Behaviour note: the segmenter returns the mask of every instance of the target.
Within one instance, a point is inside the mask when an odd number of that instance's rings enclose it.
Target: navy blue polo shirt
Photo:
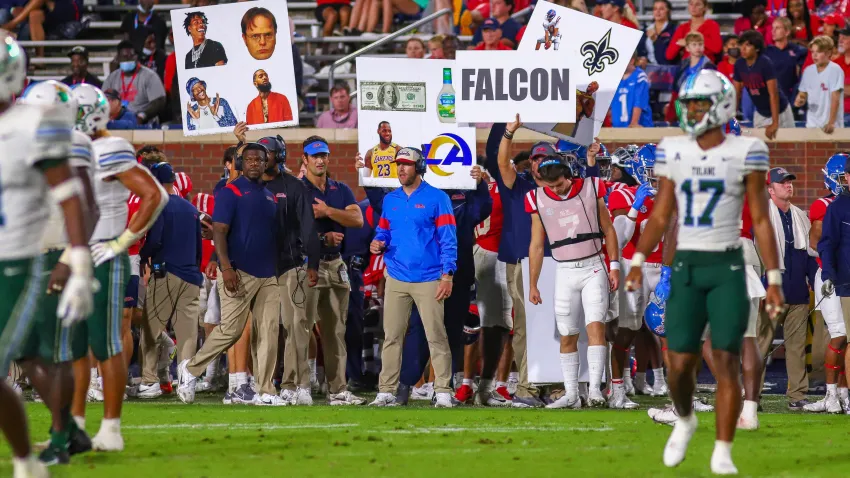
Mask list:
[[[366,260],[370,254],[370,246],[374,232],[372,224],[376,222],[369,216],[372,212],[369,199],[365,199],[357,203],[360,209],[364,219],[362,228],[346,228],[345,233],[345,238],[343,242],[343,259],[347,260],[353,256],[359,256]]]
[[[276,204],[274,195],[259,182],[253,182],[242,176],[221,189],[216,196],[216,205],[213,215],[213,223],[229,224],[228,243],[228,254],[233,268],[259,278],[270,278],[276,275],[277,252],[276,245]]]
[[[330,207],[337,209],[343,210],[348,206],[356,203],[354,196],[350,188],[345,184],[326,177],[326,184],[324,192],[312,184],[305,175],[303,179],[311,199],[319,199],[323,201]],[[324,234],[329,232],[346,233],[346,228],[338,223],[327,217],[323,218],[315,218],[316,229],[318,234]],[[340,253],[342,249],[342,245],[332,247],[326,246],[322,241],[321,250],[321,254],[329,254]]]
[[[201,228],[198,209],[180,196],[171,194],[168,202],[160,215],[147,233],[144,245],[139,253],[143,259],[150,258],[154,264],[165,264],[166,271],[191,284],[198,286],[202,285],[203,279],[200,271],[201,255]]]
[[[786,98],[792,98],[796,96],[796,92],[800,79],[800,74],[808,52],[806,48],[801,45],[791,42],[789,42],[784,49],[780,49],[774,45],[770,45],[765,50],[764,55],[768,57],[772,62],[779,89],[786,95]]]
[[[216,196],[219,191],[226,186],[227,182],[227,178],[222,178],[214,187],[213,192],[213,196]]]
[[[783,273],[783,292],[787,303],[791,305],[805,304],[809,304],[809,289],[807,281],[807,276],[809,260],[809,256],[806,249],[794,249],[794,231],[791,211],[785,212],[779,210],[785,237],[785,246],[784,263],[785,270]]]
[[[743,87],[746,88],[749,93],[756,111],[761,115],[765,117],[771,117],[770,98],[767,86],[767,81],[777,79],[775,67],[770,59],[765,55],[759,55],[753,65],[749,66],[744,58],[739,58],[735,64],[733,77],[734,81],[743,83]],[[779,114],[788,106],[788,101],[786,95],[777,84],[779,97]]]

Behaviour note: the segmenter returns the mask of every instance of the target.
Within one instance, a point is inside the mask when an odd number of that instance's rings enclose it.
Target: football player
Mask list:
[[[675,214],[678,223],[677,246],[670,279],[672,291],[667,303],[665,326],[668,343],[669,377],[670,391],[678,417],[664,451],[663,460],[666,466],[675,467],[684,460],[689,442],[698,426],[692,406],[703,331],[711,324],[711,342],[717,386],[716,441],[710,464],[714,474],[736,474],[731,449],[741,403],[740,372],[740,350],[749,317],[750,302],[747,292],[745,266],[740,237],[740,223],[744,196],[748,198],[755,234],[767,271],[766,310],[772,319],[785,308],[781,285],[782,277],[774,234],[769,219],[764,176],[769,167],[767,145],[755,137],[725,136],[724,128],[736,111],[736,91],[726,77],[712,70],[701,70],[681,86],[677,107],[681,127],[689,136],[665,137],[656,149],[655,173],[660,179],[654,209],[637,245],[626,282],[626,290],[640,290],[643,285],[642,266],[661,239]]]
[[[559,31],[558,25],[560,21],[560,16],[556,17],[556,12],[553,8],[547,12],[545,20],[543,23],[544,33],[543,37],[539,38],[537,41],[535,50],[539,50],[540,46],[543,45],[547,51],[554,44],[554,50],[558,51],[560,42],[561,35]]]
[[[396,154],[400,148],[397,144],[392,141],[392,131],[390,123],[386,121],[379,122],[377,133],[379,137],[379,143],[367,152],[365,156],[365,170],[362,170],[367,177],[386,178],[397,178],[397,168],[394,161]]]

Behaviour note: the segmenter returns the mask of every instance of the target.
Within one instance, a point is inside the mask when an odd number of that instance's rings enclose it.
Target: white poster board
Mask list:
[[[571,57],[559,56],[554,61],[550,52],[538,51],[533,53],[513,51],[458,51],[452,78],[456,78],[457,100],[456,106],[458,121],[465,123],[494,122],[512,122],[518,112],[524,122],[575,121],[576,94],[573,79],[578,65]]]
[[[286,0],[258,0],[258,1],[194,8],[175,9],[171,11],[184,136],[231,133],[237,122],[248,122],[251,130],[298,125],[298,103],[294,73],[289,17]]]
[[[556,261],[550,257],[545,257],[543,263],[538,283],[538,287],[542,300],[541,304],[535,305],[528,301],[529,281],[529,263],[527,259],[522,261],[523,286],[526,316],[526,328],[528,375],[530,383],[563,383],[564,379],[560,363],[560,337],[555,320],[554,309],[555,275]],[[582,327],[578,344],[580,360],[579,382],[589,382],[589,377],[587,354],[588,340],[586,330]],[[582,317],[579,323],[585,323]]]
[[[601,18],[544,1],[539,1],[530,18],[527,31],[518,47],[517,52],[545,52],[552,56],[575,59],[578,63],[570,79],[575,88],[582,93],[577,96],[576,111],[577,117],[548,122],[524,124],[526,128],[585,146],[589,146],[598,135],[626,68],[643,35],[641,31],[607,21]],[[547,29],[551,32],[557,27],[557,51],[555,42],[550,42],[548,50],[545,41]],[[546,16],[551,9],[555,11],[554,17],[550,22]]]
[[[432,186],[443,189],[474,189],[476,185],[469,172],[476,163],[476,135],[474,127],[460,126],[454,118],[453,99],[449,93],[453,84],[443,85],[444,73],[451,73],[455,61],[390,58],[358,57],[356,61],[358,89],[358,150],[369,167],[360,168],[359,185],[369,187],[400,187],[392,160],[392,148],[381,144],[402,147],[415,147],[421,149],[428,159],[428,166],[424,179]],[[446,92],[444,114],[441,119],[438,109],[441,91]]]

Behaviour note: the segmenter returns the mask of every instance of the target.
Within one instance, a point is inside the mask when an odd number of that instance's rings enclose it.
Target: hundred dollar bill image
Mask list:
[[[426,112],[426,87],[424,82],[375,82],[365,81],[360,83],[361,110],[385,111]]]

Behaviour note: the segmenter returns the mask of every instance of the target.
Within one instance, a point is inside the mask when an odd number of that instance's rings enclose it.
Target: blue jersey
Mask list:
[[[638,122],[643,127],[653,127],[651,108],[649,104],[649,85],[648,78],[643,69],[636,68],[627,78],[621,80],[614,98],[611,104],[611,118],[613,127],[628,127],[632,120],[632,116],[634,108],[640,108],[641,112]]]

